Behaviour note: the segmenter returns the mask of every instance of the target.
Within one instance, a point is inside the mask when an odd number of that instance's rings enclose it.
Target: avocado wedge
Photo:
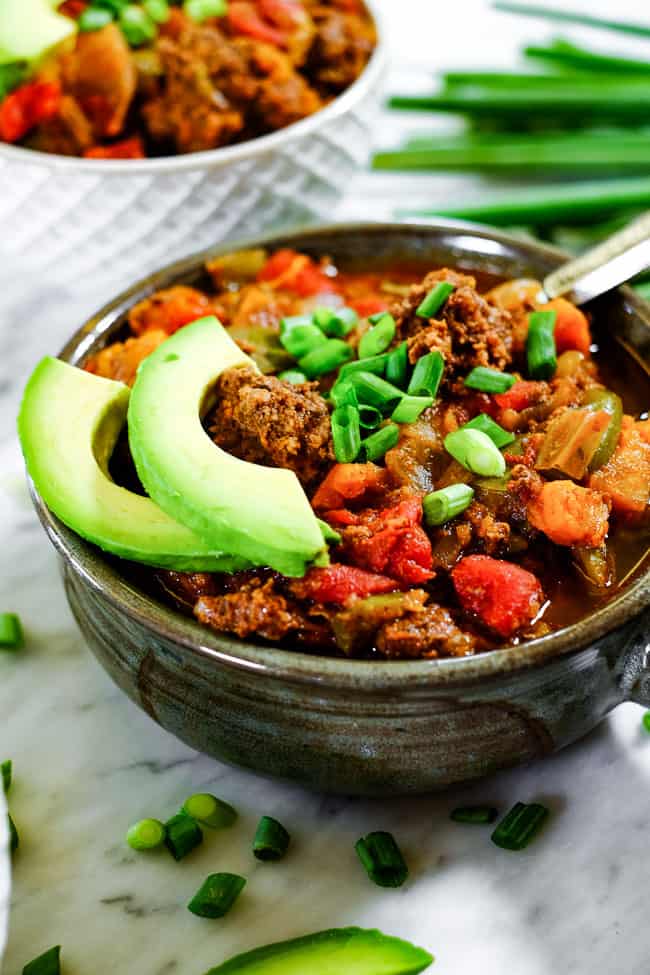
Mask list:
[[[292,470],[265,467],[243,461],[216,447],[201,425],[201,414],[209,404],[211,391],[220,373],[230,367],[245,366],[257,368],[251,359],[241,351],[215,317],[199,319],[174,334],[141,363],[131,397],[128,414],[129,443],[140,479],[153,500],[172,517],[193,530],[211,546],[249,560],[252,564],[269,566],[288,576],[303,576],[311,563],[325,564],[327,551],[319,523],[299,482]]]
[[[59,4],[41,0],[0,0],[0,64],[22,61],[32,62],[40,60],[51,50],[76,34],[77,30],[76,22],[72,18],[61,15],[54,8]]]
[[[182,525],[175,522],[151,500],[116,485],[108,473],[108,463],[127,413],[129,390],[124,384],[98,377],[51,357],[46,357],[38,365],[27,383],[18,418],[18,432],[28,472],[38,492],[51,511],[73,530],[106,551],[127,559],[177,571],[234,571],[246,567],[245,562],[215,550]]]
[[[210,970],[206,975],[390,975],[416,975],[430,966],[434,959],[428,952],[398,938],[387,936],[377,930],[366,930],[353,927],[328,930],[292,940],[269,945],[237,956]]]

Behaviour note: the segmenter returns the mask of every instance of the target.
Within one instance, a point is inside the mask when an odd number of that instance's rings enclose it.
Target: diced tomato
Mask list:
[[[429,581],[434,575],[432,567],[432,553],[430,540],[422,528],[418,526],[401,534],[391,551],[387,571],[402,582],[414,585]]]
[[[61,99],[61,85],[57,82],[34,81],[23,85],[11,92],[0,105],[0,139],[9,143],[15,143],[24,137],[31,129],[55,116],[59,110]]]
[[[371,463],[364,464],[336,464],[330,471],[313,496],[311,503],[315,510],[334,510],[346,507],[346,502],[354,500],[360,500],[372,492],[382,492],[387,489],[389,482],[389,474],[385,469]]]
[[[285,34],[264,20],[259,14],[254,4],[245,0],[236,0],[229,3],[227,18],[230,29],[237,34],[242,34],[278,47],[285,47]]]
[[[384,299],[372,296],[349,300],[349,306],[353,308],[361,319],[367,318],[371,315],[388,310],[388,305]]]
[[[511,409],[518,412],[533,405],[548,388],[543,382],[521,380],[514,383],[512,387],[506,392],[494,396],[495,401],[501,409]]]
[[[141,334],[151,329],[161,329],[170,335],[191,322],[208,315],[214,314],[216,310],[206,295],[190,287],[178,285],[156,292],[153,296],[138,303],[129,311],[129,323],[134,334]]]
[[[58,11],[59,13],[72,18],[77,19],[88,6],[87,0],[66,0],[59,6]]]
[[[269,282],[276,288],[283,288],[294,292],[302,297],[306,297],[321,293],[332,292],[336,290],[335,284],[313,260],[306,255],[298,253],[289,249],[281,249],[269,258],[257,276],[258,281]]]
[[[263,17],[278,27],[291,30],[296,26],[304,22],[306,16],[306,12],[302,4],[299,0],[256,0]]]
[[[328,511],[323,514],[323,518],[331,525],[339,527],[347,527],[351,525],[355,525],[359,523],[359,515],[356,514],[344,508],[338,510]]]
[[[587,355],[589,353],[592,342],[588,319],[580,309],[564,298],[558,298],[541,306],[539,310],[555,310],[557,315],[554,334],[558,354],[568,350],[577,350]]]
[[[639,428],[643,424],[632,424],[623,428],[615,452],[607,463],[591,475],[589,482],[590,487],[608,497],[611,501],[614,511],[621,515],[638,516],[647,511],[650,500],[650,444],[644,438]]]
[[[608,532],[609,506],[598,491],[580,486],[568,480],[557,480],[544,483],[542,490],[528,506],[527,515],[531,524],[557,545],[597,547],[602,544]]]
[[[326,275],[321,268],[313,264],[309,264],[301,269],[293,278],[291,285],[291,289],[297,294],[303,297],[307,297],[320,294],[336,292],[336,287],[334,281]]]
[[[395,580],[354,567],[341,564],[333,564],[327,567],[310,569],[304,578],[291,582],[291,590],[296,597],[302,599],[312,599],[318,602],[344,604],[351,597],[366,597],[370,595],[394,591],[399,588]]]
[[[101,145],[94,146],[86,150],[83,154],[85,158],[106,159],[140,159],[145,158],[144,146],[140,135],[136,135],[112,144],[103,146]]]
[[[476,615],[484,624],[504,638],[508,638],[533,620],[543,605],[544,596],[540,583],[533,574],[512,563],[483,555],[471,555],[462,559],[451,572],[452,580],[461,605],[465,611]]]
[[[288,249],[280,249],[269,257],[262,268],[258,273],[257,278],[258,281],[273,281],[279,278],[288,272],[296,258],[301,256],[295,251]]]
[[[346,550],[351,560],[362,567],[391,576],[403,583],[410,584],[422,583],[434,577],[433,560],[430,540],[420,525],[422,518],[422,504],[419,496],[412,496],[387,509],[367,512],[362,518],[362,523],[370,532],[346,540]]]

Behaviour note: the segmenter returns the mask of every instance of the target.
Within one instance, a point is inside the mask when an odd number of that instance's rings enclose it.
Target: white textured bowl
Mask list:
[[[101,268],[103,282],[138,277],[174,256],[207,247],[228,236],[244,236],[332,218],[332,211],[357,168],[366,162],[371,142],[370,127],[379,96],[386,58],[377,0],[365,0],[378,29],[378,45],[363,73],[350,88],[319,112],[284,129],[244,143],[205,152],[145,160],[88,160],[43,153],[0,143],[0,276],[8,281],[25,273],[54,274],[60,283],[72,278],[81,289],[90,274]]]
[[[2,960],[6,946],[8,931],[11,875],[9,845],[9,834],[7,818],[7,808],[3,792],[0,787],[0,971],[2,967]]]

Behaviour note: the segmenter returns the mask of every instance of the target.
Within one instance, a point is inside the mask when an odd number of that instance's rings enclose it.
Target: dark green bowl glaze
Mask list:
[[[391,795],[427,792],[549,754],[586,734],[612,709],[626,699],[650,706],[650,573],[645,572],[603,608],[572,627],[513,648],[459,660],[386,662],[352,661],[308,655],[245,642],[215,634],[148,596],[118,571],[116,564],[62,525],[35,496],[35,504],[44,527],[60,555],[68,600],[89,646],[118,685],[156,721],[190,745],[217,758],[329,792],[366,795]],[[344,261],[425,260],[432,265],[451,265],[506,276],[542,276],[565,259],[559,251],[459,223],[443,222],[436,225],[345,225],[253,241],[256,246],[289,246]],[[60,355],[77,365],[105,344],[123,325],[125,309],[157,288],[200,280],[205,252],[164,270],[129,289],[81,328]],[[597,322],[605,323],[644,368],[650,360],[650,318],[647,307],[625,288],[599,301]],[[209,252],[216,255],[242,245],[229,243]]]

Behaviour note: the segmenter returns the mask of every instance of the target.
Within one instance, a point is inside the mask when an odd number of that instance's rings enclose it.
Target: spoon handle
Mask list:
[[[565,295],[577,304],[582,304],[629,280],[650,266],[650,210],[600,244],[554,271],[544,279],[543,290],[550,299]]]

